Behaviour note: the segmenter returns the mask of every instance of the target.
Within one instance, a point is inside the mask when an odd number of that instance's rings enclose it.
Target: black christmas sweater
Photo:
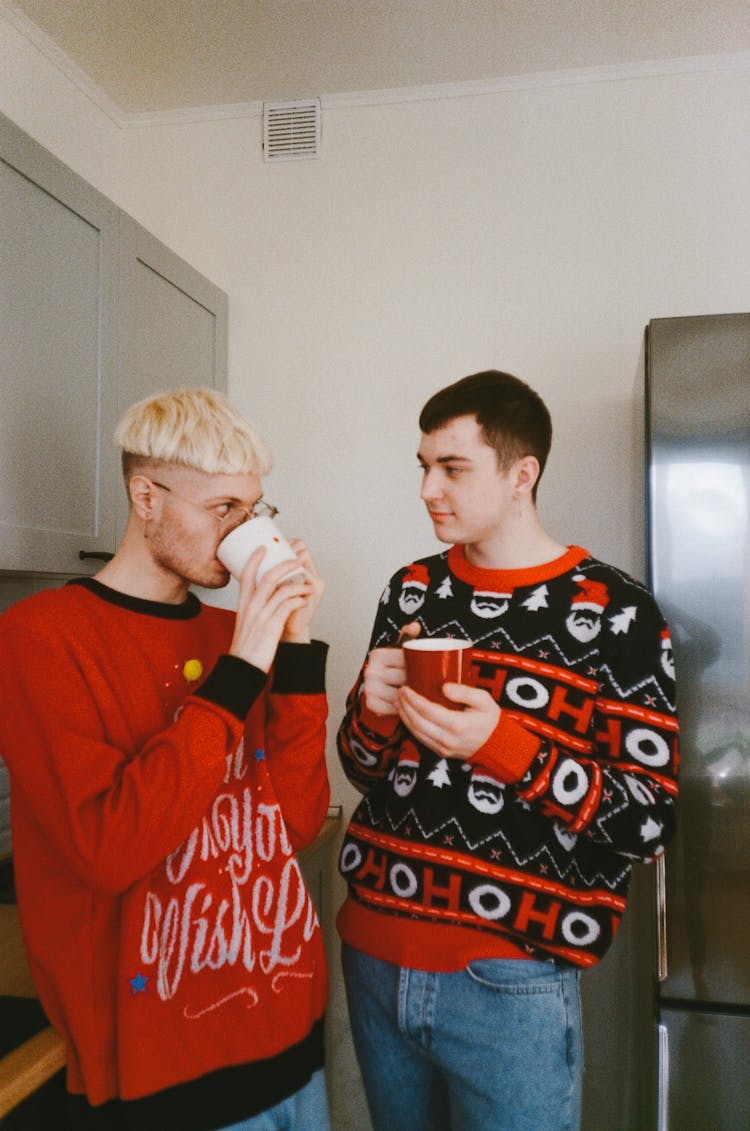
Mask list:
[[[440,758],[413,738],[397,717],[371,713],[361,696],[364,667],[350,695],[338,736],[339,755],[349,780],[365,794],[348,826],[339,867],[348,884],[348,896],[337,921],[344,942],[395,964],[437,970],[459,969],[474,958],[500,956],[550,958],[584,967],[595,965],[610,946],[624,912],[633,861],[650,861],[660,854],[673,831],[678,762],[673,659],[668,627],[646,587],[576,546],[551,563],[524,570],[484,570],[470,564],[460,545],[399,569],[382,594],[369,649],[395,645],[403,625],[418,620],[423,636],[452,636],[472,642],[472,683],[489,691],[502,709],[497,729],[468,762]]]

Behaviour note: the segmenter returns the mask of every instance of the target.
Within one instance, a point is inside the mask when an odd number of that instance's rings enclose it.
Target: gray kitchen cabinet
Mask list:
[[[116,416],[116,324],[118,212],[115,206],[6,119],[0,117],[0,566],[1,570],[73,573],[81,566],[77,554],[83,546],[98,552],[111,549],[116,533],[112,489],[115,462],[110,439]]]
[[[0,573],[66,577],[101,568],[96,557],[81,560],[80,554],[112,553],[125,528],[126,508],[112,435],[119,412],[132,402],[155,391],[177,385],[226,387],[227,301],[225,294],[7,119],[0,115]]]
[[[202,386],[226,390],[228,301],[226,294],[208,280],[126,214],[120,213],[118,362],[119,380],[118,414],[135,401],[168,388]],[[123,534],[127,516],[127,501],[124,489],[118,485],[116,514],[118,538]]]

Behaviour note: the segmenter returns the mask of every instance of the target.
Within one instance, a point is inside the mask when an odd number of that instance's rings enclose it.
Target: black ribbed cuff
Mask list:
[[[322,641],[315,640],[304,644],[281,642],[278,647],[274,664],[272,692],[284,694],[322,694],[325,690],[325,675],[328,645]]]
[[[244,721],[251,707],[261,693],[268,677],[266,673],[237,656],[225,654],[220,655],[212,671],[194,694],[211,702],[235,715],[240,721]]]

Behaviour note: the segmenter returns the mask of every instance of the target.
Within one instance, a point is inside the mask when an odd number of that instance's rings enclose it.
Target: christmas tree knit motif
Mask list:
[[[659,856],[673,828],[677,765],[677,730],[670,633],[649,591],[631,578],[576,547],[548,565],[517,571],[482,570],[469,564],[460,545],[398,570],[383,591],[369,649],[396,645],[404,624],[418,622],[422,636],[453,636],[473,643],[470,682],[487,690],[502,708],[497,731],[468,762],[439,757],[412,737],[395,716],[376,716],[363,703],[361,673],[348,699],[337,745],[346,774],[365,794],[346,833],[339,864],[350,890],[340,921],[346,942],[366,951],[374,914],[399,918],[399,954],[408,956],[411,934],[418,966],[418,928],[429,923],[434,946],[444,937],[448,969],[457,925],[502,945],[513,944],[527,954],[591,967],[611,945],[624,909],[633,861]]]

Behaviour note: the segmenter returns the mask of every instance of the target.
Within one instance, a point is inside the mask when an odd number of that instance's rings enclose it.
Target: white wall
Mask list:
[[[332,643],[332,717],[337,719],[362,656],[379,592],[388,574],[411,555],[430,552],[437,546],[418,500],[416,416],[426,396],[446,382],[483,367],[507,368],[538,387],[551,407],[557,433],[539,501],[549,531],[637,572],[641,514],[637,380],[644,325],[652,317],[748,309],[750,296],[750,56],[733,57],[731,66],[617,79],[511,89],[483,95],[354,106],[333,98],[324,109],[322,159],[272,165],[262,162],[260,118],[254,117],[121,129],[0,14],[0,109],[228,292],[230,300],[230,394],[267,435],[278,458],[266,491],[280,505],[286,529],[309,539],[329,583],[319,629]]]
[[[281,506],[285,527],[308,538],[330,583],[320,627],[333,646],[331,692],[334,721],[363,655],[378,595],[388,574],[411,555],[431,552],[436,544],[417,498],[417,414],[426,396],[446,382],[485,366],[507,368],[538,386],[551,407],[557,435],[540,497],[544,519],[553,533],[636,571],[642,497],[635,489],[640,463],[634,392],[644,327],[650,317],[746,309],[750,301],[750,147],[748,139],[750,68],[532,89],[472,97],[360,107],[333,106],[324,111],[324,156],[318,161],[264,165],[258,118],[128,130],[122,136],[124,207],[227,290],[230,296],[230,392],[270,439],[278,460],[266,492]]]
[[[230,394],[267,436],[278,458],[265,493],[280,506],[285,529],[308,539],[329,585],[318,628],[332,646],[330,673],[332,737],[365,649],[377,600],[386,576],[411,556],[432,552],[437,545],[418,501],[417,414],[426,397],[443,384],[484,367],[506,368],[534,384],[548,400],[557,429],[553,453],[539,497],[543,519],[553,534],[638,573],[641,513],[638,373],[644,326],[651,317],[748,310],[750,303],[750,57],[746,65],[553,86],[540,84],[478,96],[356,105],[334,101],[324,109],[324,153],[319,161],[264,165],[258,116],[120,130],[0,18],[0,109],[228,292],[230,300]],[[340,1089],[339,1126],[351,1131],[364,1127],[357,1087]],[[345,1079],[351,1071],[337,985],[335,1037]],[[338,770],[331,743],[333,794],[349,810],[355,798]]]
[[[118,185],[120,128],[34,44],[17,28],[7,12],[0,9],[0,111],[56,156],[106,195],[116,200]]]

